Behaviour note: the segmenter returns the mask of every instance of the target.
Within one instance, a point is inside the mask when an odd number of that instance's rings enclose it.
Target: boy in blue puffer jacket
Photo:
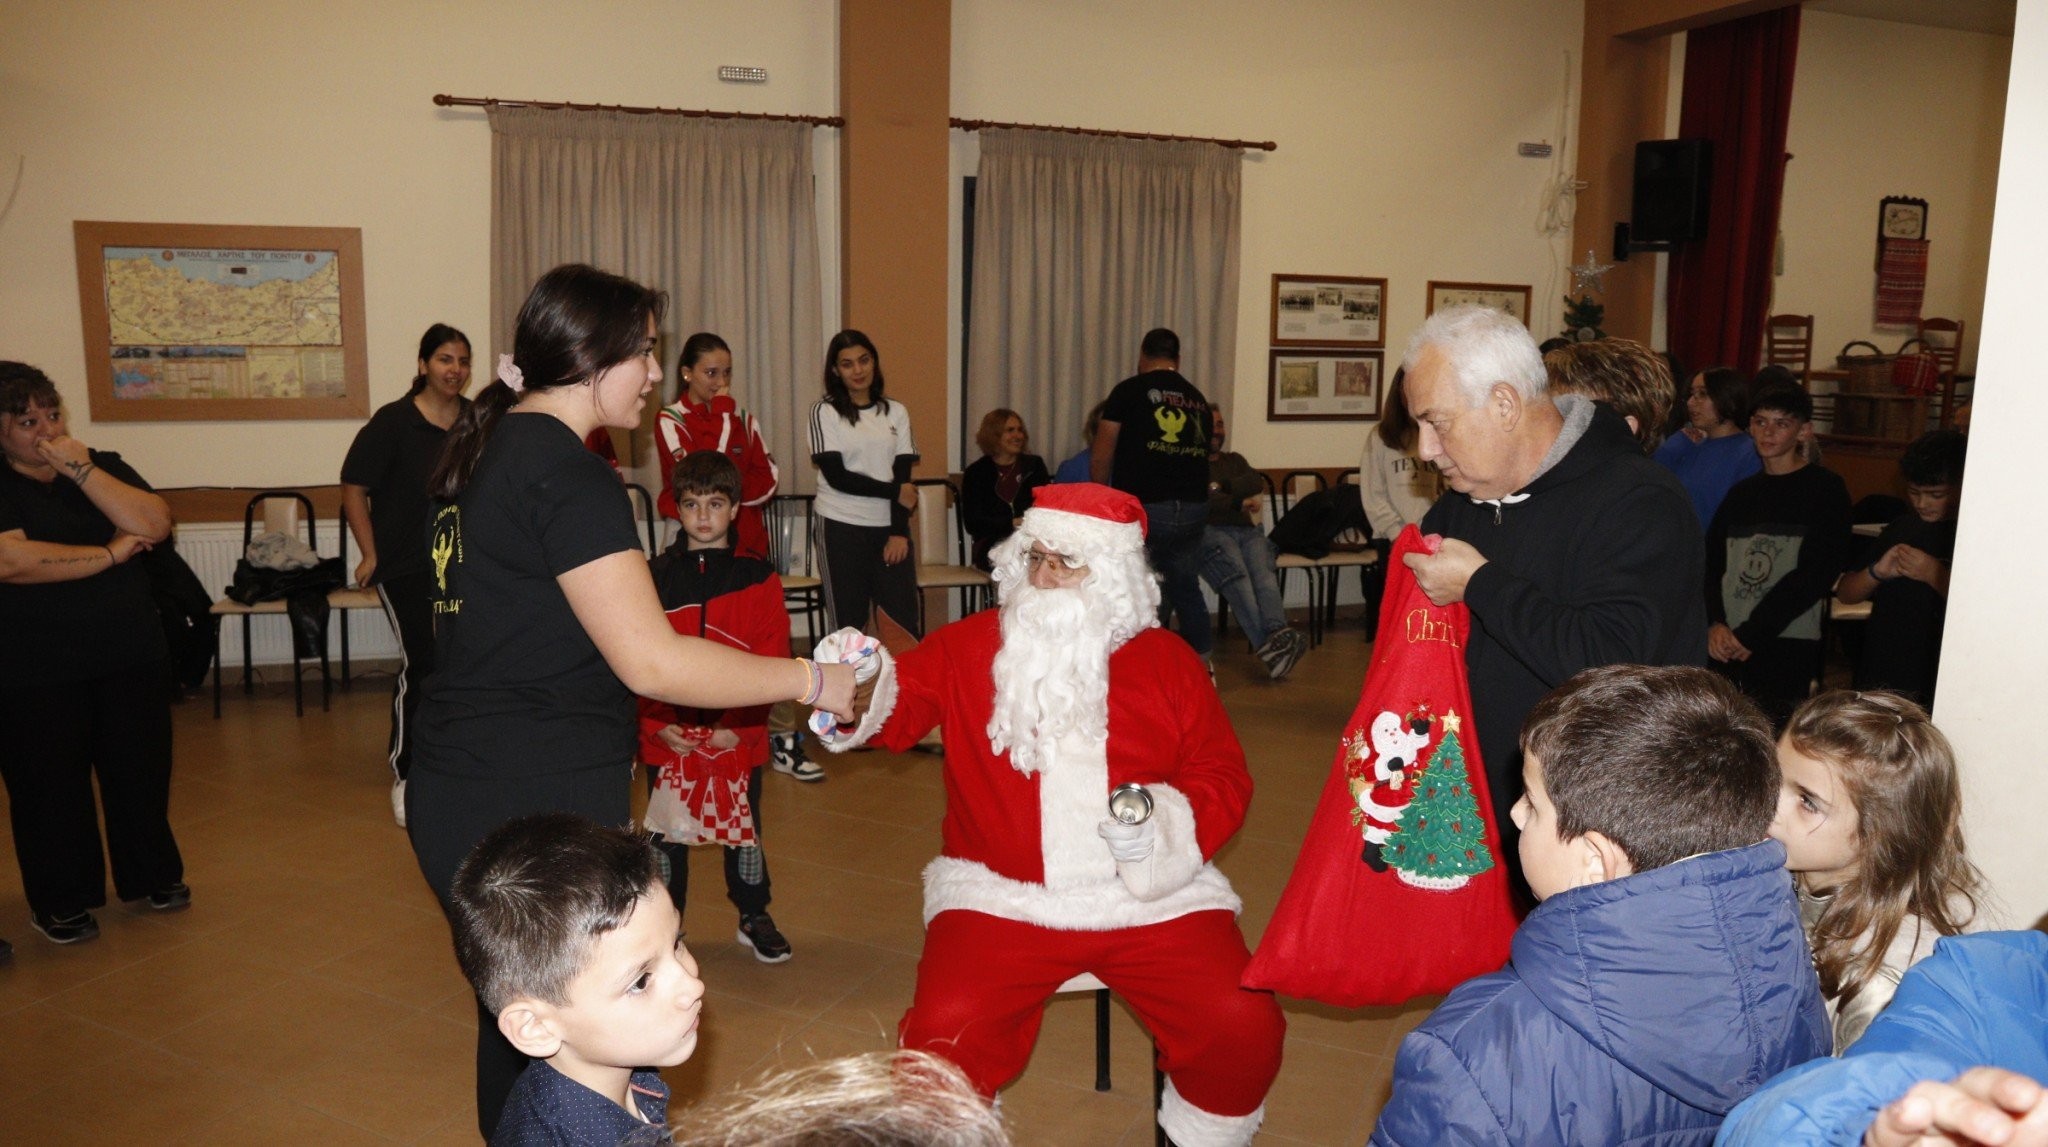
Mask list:
[[[1460,985],[1399,1047],[1392,1094],[1371,1139],[1379,1147],[1430,1144],[1709,1144],[1727,1112],[1776,1073],[1831,1050],[1823,1001],[1800,924],[1782,846],[1766,837],[1781,788],[1770,724],[1727,680],[1703,668],[1612,666],[1581,672],[1533,708],[1522,729],[1526,793],[1513,810],[1524,873],[1540,903],[1515,934],[1509,967]]]

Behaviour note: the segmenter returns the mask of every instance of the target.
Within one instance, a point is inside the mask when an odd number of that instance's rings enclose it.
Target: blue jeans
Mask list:
[[[1287,622],[1277,574],[1277,552],[1269,538],[1255,526],[1213,524],[1206,526],[1201,551],[1200,572],[1203,579],[1235,610],[1254,648],[1262,648],[1275,632],[1286,627]]]
[[[1152,564],[1162,577],[1161,621],[1164,625],[1171,613],[1179,614],[1179,631],[1198,654],[1207,658],[1214,642],[1207,603],[1200,588],[1199,571],[1207,511],[1206,502],[1158,502],[1143,504],[1148,520],[1146,547]]]

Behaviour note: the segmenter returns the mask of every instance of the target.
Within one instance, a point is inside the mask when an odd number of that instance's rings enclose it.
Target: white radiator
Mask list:
[[[243,525],[239,522],[179,524],[175,533],[177,550],[215,600],[223,599],[243,549]],[[335,611],[330,617],[329,654],[337,680],[340,675],[341,626],[347,624],[351,664],[382,660],[396,661],[400,653],[398,642],[381,610]],[[255,665],[289,665],[292,653],[288,620],[282,615],[265,615],[250,618],[251,662]],[[242,669],[241,618],[223,618],[221,645],[222,668],[233,676]],[[331,523],[321,523],[318,552],[323,557],[338,556],[340,540]],[[271,523],[303,538],[302,530],[285,522]]]

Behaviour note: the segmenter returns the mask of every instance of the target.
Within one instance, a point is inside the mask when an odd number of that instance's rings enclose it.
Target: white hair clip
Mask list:
[[[524,391],[523,373],[515,363],[512,353],[504,353],[499,356],[496,376],[516,394]]]

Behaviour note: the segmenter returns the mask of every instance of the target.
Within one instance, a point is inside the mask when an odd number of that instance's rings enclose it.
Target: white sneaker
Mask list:
[[[826,775],[821,766],[807,757],[797,736],[792,733],[776,733],[770,735],[771,757],[770,767],[799,781],[814,783],[823,781]]]
[[[403,828],[407,827],[407,823],[405,803],[406,780],[402,778],[394,781],[391,788],[391,800],[394,819],[398,827]]]

